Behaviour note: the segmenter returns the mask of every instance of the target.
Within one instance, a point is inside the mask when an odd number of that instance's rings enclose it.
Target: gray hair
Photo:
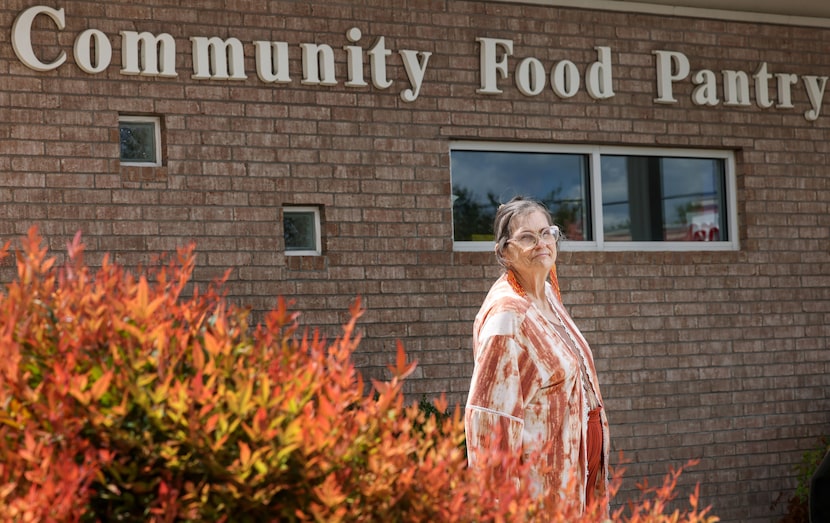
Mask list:
[[[505,269],[509,269],[504,258],[503,253],[507,243],[513,233],[511,223],[514,218],[520,216],[524,216],[533,212],[542,212],[546,217],[549,225],[553,225],[553,221],[550,213],[546,206],[538,201],[520,196],[516,196],[506,203],[499,206],[495,216],[493,228],[495,243],[494,251],[499,265]]]

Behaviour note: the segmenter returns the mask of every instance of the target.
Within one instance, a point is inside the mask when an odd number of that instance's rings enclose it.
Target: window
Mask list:
[[[285,254],[289,256],[318,255],[322,253],[321,244],[320,221],[320,213],[317,207],[285,207],[283,211],[283,230],[285,245]]]
[[[450,157],[452,184],[454,249],[460,251],[490,251],[493,243],[492,223],[498,206],[516,195],[531,197],[545,204],[568,240],[562,246],[568,250],[734,250],[738,249],[733,154],[725,151],[710,151],[587,146],[571,146],[458,142],[451,145]]]
[[[602,208],[604,236],[606,241],[715,241],[728,240],[725,210],[726,187],[723,161],[707,158],[677,158],[673,157],[608,155],[601,158],[603,195]]]
[[[160,121],[159,117],[137,116],[129,116],[121,115],[119,119],[120,149],[120,158],[122,165],[151,166],[158,166],[162,165],[161,156],[161,140]]]

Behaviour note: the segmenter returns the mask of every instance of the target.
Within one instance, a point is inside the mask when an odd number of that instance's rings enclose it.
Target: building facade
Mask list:
[[[830,110],[824,103],[830,68],[830,25],[778,18],[735,20],[657,10],[623,11],[516,2],[424,0],[311,1],[147,0],[98,2],[6,0],[0,10],[0,239],[14,241],[36,224],[56,254],[80,230],[93,263],[106,253],[129,268],[148,264],[155,255],[195,241],[198,256],[195,280],[203,285],[232,268],[227,288],[230,298],[262,314],[284,295],[301,314],[301,322],[334,338],[356,296],[367,310],[360,322],[364,338],[355,362],[367,377],[383,377],[399,339],[419,367],[406,387],[413,400],[443,394],[463,407],[472,369],[471,329],[480,302],[499,273],[488,232],[494,206],[519,192],[546,201],[567,233],[557,264],[564,302],[594,349],[611,427],[614,455],[624,455],[627,479],[617,501],[636,495],[634,480],[657,481],[673,466],[700,459],[681,479],[684,495],[699,481],[703,500],[724,521],[772,521],[782,514],[797,483],[796,466],[830,431]]]

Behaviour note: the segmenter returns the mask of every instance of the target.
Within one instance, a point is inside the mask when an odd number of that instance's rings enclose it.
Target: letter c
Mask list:
[[[66,59],[66,53],[62,51],[52,63],[44,63],[37,58],[34,52],[31,39],[32,25],[35,17],[41,14],[46,14],[53,20],[59,30],[65,29],[65,17],[63,8],[56,10],[46,6],[34,6],[21,13],[14,22],[12,29],[12,43],[14,51],[20,61],[28,67],[37,71],[47,71],[55,69],[62,65]]]

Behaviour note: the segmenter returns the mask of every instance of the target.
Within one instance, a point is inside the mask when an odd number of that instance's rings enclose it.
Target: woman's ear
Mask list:
[[[496,257],[497,262],[501,265],[505,267],[506,267],[506,265],[502,251],[501,247],[500,246],[497,242],[494,246],[494,253]]]

